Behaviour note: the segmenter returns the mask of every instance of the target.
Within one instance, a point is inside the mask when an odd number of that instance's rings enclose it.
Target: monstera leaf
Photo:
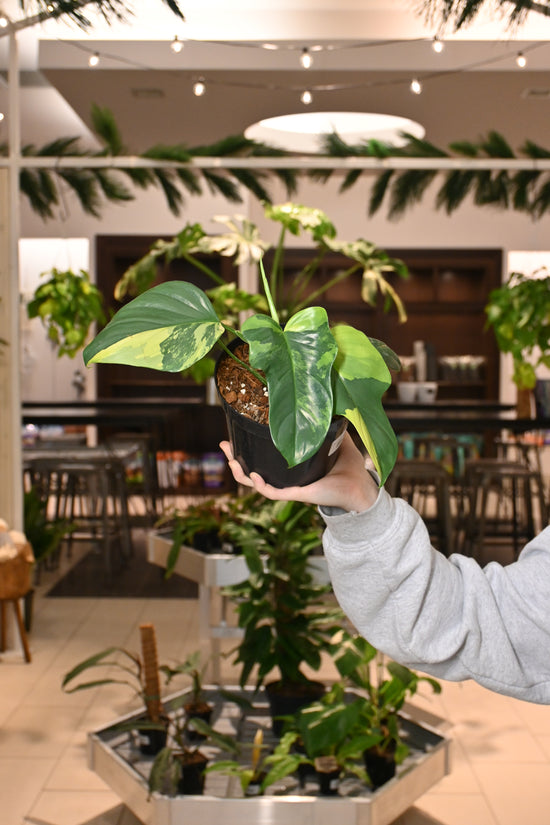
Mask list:
[[[114,363],[151,368],[169,372],[178,372],[186,369],[209,353],[224,331],[224,326],[219,320],[211,303],[203,291],[190,283],[173,281],[161,284],[147,291],[120,309],[109,323],[84,350],[84,363]]]
[[[338,346],[338,352],[333,371],[334,413],[345,416],[354,426],[368,451],[383,484],[391,471],[396,460],[398,449],[397,439],[384,411],[381,400],[384,393],[391,384],[391,375],[381,354],[364,333],[349,326],[343,324],[333,327],[332,332]]]
[[[332,418],[333,409],[330,373],[338,349],[329,327],[326,311],[320,307],[311,307],[293,315],[283,329],[274,319],[266,315],[253,316],[243,323],[242,334],[250,346],[249,357],[251,365],[265,373],[269,392],[269,417],[271,434],[274,444],[291,466],[304,462],[317,452],[325,437]]]

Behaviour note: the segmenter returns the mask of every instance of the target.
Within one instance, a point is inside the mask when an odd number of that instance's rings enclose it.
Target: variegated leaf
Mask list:
[[[243,336],[250,346],[250,361],[253,367],[264,371],[268,384],[270,407],[270,429],[273,441],[291,467],[305,461],[317,452],[325,437],[333,414],[332,393],[330,375],[337,348],[329,327],[326,311],[320,307],[311,307],[297,313],[289,319],[284,330],[271,317],[258,315],[247,320],[242,327]]]
[[[355,427],[373,462],[383,484],[394,466],[397,457],[398,447],[397,440],[382,405],[381,398],[391,383],[391,376],[383,358],[365,334],[347,325],[336,325],[332,331],[338,345],[338,353],[334,366],[334,413],[345,416]]]
[[[224,331],[211,303],[203,291],[190,283],[175,281],[161,284],[147,291],[120,309],[111,321],[84,350],[84,363],[116,363],[151,368],[163,371],[176,372],[186,369],[206,355],[212,348]]]

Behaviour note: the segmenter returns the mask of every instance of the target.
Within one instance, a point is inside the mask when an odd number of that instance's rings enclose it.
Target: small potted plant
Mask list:
[[[62,687],[68,694],[109,684],[122,684],[143,701],[144,713],[142,717],[129,723],[130,729],[138,731],[140,751],[145,754],[156,754],[166,744],[168,721],[163,709],[161,698],[155,632],[153,625],[144,624],[140,626],[141,656],[127,649],[115,646],[109,647],[89,657],[78,664],[65,675],[62,682]],[[97,668],[107,674],[103,676],[89,681],[80,681],[83,673]],[[123,722],[120,729],[129,727]],[[112,671],[116,672],[116,676],[110,675]]]
[[[209,760],[209,755],[200,749],[212,745],[220,750],[235,754],[238,750],[238,744],[232,736],[221,734],[201,718],[191,717],[186,713],[179,713],[186,697],[182,696],[170,703],[169,726],[169,735],[167,743],[157,754],[151,768],[148,783],[149,791],[162,793],[170,796],[183,795],[201,795],[204,791],[205,775]]]
[[[255,469],[277,486],[295,483],[306,484],[322,475],[334,461],[346,421],[351,421],[369,453],[383,483],[393,467],[397,456],[397,441],[382,405],[382,397],[391,383],[390,368],[399,370],[399,358],[384,344],[345,324],[330,326],[325,308],[309,304],[325,289],[307,293],[294,314],[279,313],[275,305],[281,277],[278,246],[269,280],[260,261],[261,278],[269,312],[254,312],[239,328],[228,323],[203,290],[188,282],[169,281],[147,290],[122,308],[84,351],[84,363],[119,363],[174,372],[184,371],[217,348],[224,352],[218,366],[218,390],[223,400],[235,454],[247,473]],[[279,213],[286,216],[286,226],[307,225],[308,216],[323,252],[331,249],[352,257],[353,265],[344,275],[361,268],[369,288],[363,290],[372,303],[377,287],[396,300],[382,273],[397,267],[371,244],[336,244],[317,210],[306,210],[289,205]],[[293,295],[300,279],[298,275],[287,292]]]
[[[317,778],[320,793],[324,795],[334,795],[338,793],[341,778],[346,774],[353,774],[366,784],[369,779],[364,763],[364,753],[379,743],[382,734],[369,728],[366,713],[366,698],[358,696],[347,698],[343,682],[336,682],[323,697],[298,711],[294,717],[286,720],[284,732],[272,755],[267,756],[265,761],[268,772],[265,779],[266,785],[291,773],[298,773],[302,785],[307,775],[305,768],[310,768]]]
[[[186,697],[182,707],[190,720],[201,719],[208,724],[211,718],[213,707],[204,697],[203,690],[203,677],[206,667],[201,665],[201,658],[200,651],[195,651],[188,656],[183,663],[175,665],[161,665],[159,669],[166,677],[166,685],[168,686],[174,677],[184,674],[191,678],[191,688]],[[200,738],[201,734],[192,727],[189,731],[189,738]]]
[[[347,684],[361,692],[366,699],[363,703],[362,720],[365,732],[373,734],[376,740],[364,753],[365,763],[369,777],[374,787],[382,785],[395,774],[396,765],[400,764],[408,753],[408,747],[401,737],[400,732],[399,712],[407,699],[413,696],[421,682],[429,684],[435,693],[441,693],[441,686],[435,679],[420,675],[398,663],[389,661],[367,641],[360,636],[351,636],[346,632],[340,631],[335,635],[333,651],[334,662],[340,674]]]

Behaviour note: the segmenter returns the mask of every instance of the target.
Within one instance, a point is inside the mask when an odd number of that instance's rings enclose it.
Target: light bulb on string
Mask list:
[[[203,78],[199,78],[198,80],[194,82],[193,87],[193,94],[198,97],[203,96],[206,91],[206,86],[205,82]]]
[[[4,15],[0,16],[0,28],[6,28],[8,25],[8,20]]]
[[[420,81],[416,78],[415,78],[411,81],[410,88],[411,92],[418,95],[422,93],[422,87]]]
[[[177,35],[175,35],[170,45],[171,50],[176,54],[178,54],[183,50],[184,46],[183,42],[179,39]]]
[[[95,67],[99,64],[100,60],[100,56],[96,51],[94,54],[90,55],[88,62],[89,66],[91,67]]]
[[[309,90],[304,90],[301,95],[300,99],[303,104],[307,105],[311,104],[313,99],[312,94]]]
[[[521,51],[517,55],[516,59],[516,63],[519,68],[523,68],[527,65],[527,60],[525,56]]]
[[[432,49],[438,54],[442,52],[444,48],[444,44],[437,35],[433,37],[432,44]]]
[[[300,63],[304,69],[309,69],[313,63],[313,59],[308,49],[304,48],[300,56]]]

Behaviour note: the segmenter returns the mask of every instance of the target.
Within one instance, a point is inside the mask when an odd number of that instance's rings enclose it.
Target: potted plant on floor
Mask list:
[[[290,483],[305,484],[322,475],[334,461],[347,419],[353,424],[375,465],[383,484],[397,457],[397,442],[380,400],[391,383],[390,368],[399,369],[399,359],[386,345],[343,323],[331,327],[324,307],[306,305],[313,297],[310,292],[304,306],[289,317],[278,314],[272,290],[277,289],[278,267],[274,265],[269,282],[260,259],[261,276],[269,313],[257,312],[246,319],[239,329],[226,323],[205,292],[188,282],[171,281],[149,289],[122,308],[84,351],[85,363],[119,363],[175,372],[185,370],[211,352],[215,345],[222,350],[232,371],[231,379],[221,359],[218,367],[218,389],[223,399],[235,454],[247,472],[257,470],[269,481],[282,487]],[[315,209],[307,212],[325,247],[329,236]],[[288,206],[287,224],[308,225],[303,213]],[[390,295],[380,267],[373,282]],[[366,272],[373,263],[364,250],[361,264]],[[259,440],[259,448],[249,456],[247,450]],[[385,268],[393,268],[386,256]],[[271,443],[275,449],[267,458]]]
[[[512,379],[518,390],[518,404],[525,399],[520,412],[530,418],[530,394],[536,384],[536,370],[539,365],[550,367],[550,275],[544,267],[536,271],[530,276],[517,272],[512,272],[505,284],[491,292],[485,310],[487,317],[487,326],[492,328],[500,351],[511,354],[513,365]]]
[[[230,535],[235,545],[241,548],[249,573],[246,580],[225,589],[224,593],[234,601],[239,625],[245,634],[237,647],[234,663],[241,666],[239,681],[245,687],[253,677],[257,688],[264,685],[270,702],[274,732],[279,733],[282,727],[279,719],[324,693],[325,685],[309,676],[306,669],[318,671],[322,663],[322,658],[342,620],[341,610],[328,602],[330,585],[315,580],[311,561],[314,552],[320,549],[322,528],[319,515],[313,506],[292,502],[275,502],[264,499],[256,507],[233,523]]]

